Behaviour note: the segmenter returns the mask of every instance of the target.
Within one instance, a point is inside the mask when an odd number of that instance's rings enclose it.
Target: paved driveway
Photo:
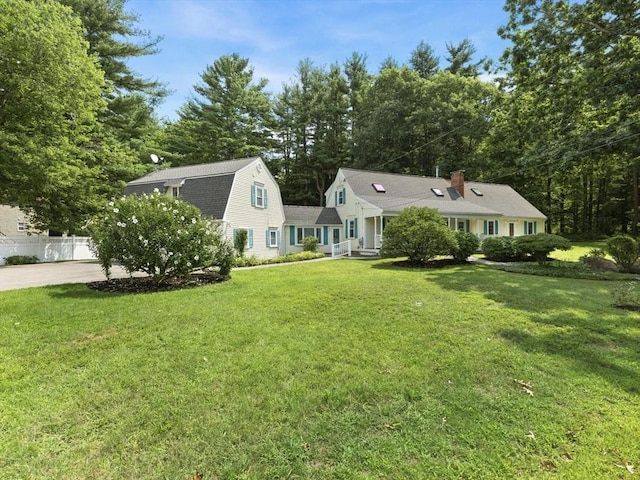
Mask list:
[[[0,291],[70,283],[85,283],[93,281],[105,280],[106,278],[97,261],[93,260],[75,261],[12,266],[0,266]],[[114,266],[111,270],[112,278],[129,276],[120,266]]]

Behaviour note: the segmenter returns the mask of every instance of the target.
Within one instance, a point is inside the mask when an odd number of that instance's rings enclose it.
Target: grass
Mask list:
[[[401,269],[384,260],[341,260],[232,272],[232,281],[196,289],[153,294],[117,295],[94,292],[79,284],[0,293],[0,479],[69,478],[79,479],[152,478],[188,479],[199,470],[205,479],[266,478],[338,479],[407,478],[625,478],[640,466],[640,443],[633,441],[640,427],[640,314],[611,307],[610,283],[517,275],[477,264],[436,270]]]

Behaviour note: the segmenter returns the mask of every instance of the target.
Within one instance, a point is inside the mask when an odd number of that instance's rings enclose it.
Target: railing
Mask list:
[[[351,256],[351,242],[348,240],[338,243],[332,244],[332,258],[335,258],[343,256]]]

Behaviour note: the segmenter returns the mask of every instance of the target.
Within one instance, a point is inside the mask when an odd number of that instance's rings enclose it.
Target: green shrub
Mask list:
[[[5,257],[5,265],[17,265],[34,264],[39,263],[39,259],[37,256],[15,255],[13,256]]]
[[[539,234],[528,235],[515,238],[514,243],[518,252],[529,255],[537,261],[541,265],[545,264],[550,253],[555,250],[561,250],[565,251],[570,249],[571,245],[570,241],[558,235],[546,233],[537,233]]]
[[[606,248],[607,251],[611,256],[623,272],[631,272],[633,266],[640,256],[640,252],[637,241],[633,237],[626,235],[618,235],[611,238],[607,241]]]
[[[418,264],[429,260],[439,255],[449,255],[456,247],[455,239],[453,233],[448,227],[445,221],[435,209],[414,207],[410,207],[405,209],[388,223],[384,231],[384,241],[380,252],[382,257],[394,257],[407,256],[410,263]]]
[[[488,237],[481,243],[481,249],[488,260],[503,262],[509,262],[523,260],[523,256],[518,250],[514,242],[514,237]]]
[[[234,232],[234,247],[239,257],[243,257],[246,249],[248,238],[248,231],[245,229],[239,229]]]
[[[613,305],[617,307],[640,307],[640,293],[637,288],[637,282],[628,282],[618,286],[612,290],[613,301]]]
[[[318,243],[318,239],[312,236],[308,236],[303,239],[303,251],[310,252],[315,252],[317,251]]]
[[[454,235],[457,245],[453,252],[453,256],[456,261],[462,263],[466,262],[467,258],[477,252],[480,246],[480,242],[477,236],[469,232],[456,231]]]
[[[205,268],[219,268],[221,275],[228,275],[233,261],[233,248],[223,239],[217,223],[208,221],[202,218],[200,212],[196,207],[181,200],[155,193],[150,195],[124,197],[109,203],[100,214],[93,217],[87,226],[92,238],[91,245],[108,279],[114,261],[118,262],[130,274],[136,271],[144,272],[151,276],[158,284],[171,278],[188,276],[192,271]]]

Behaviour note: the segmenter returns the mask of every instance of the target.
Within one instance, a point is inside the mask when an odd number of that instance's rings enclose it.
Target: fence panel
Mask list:
[[[18,255],[29,256],[36,256],[42,262],[50,262],[68,260],[77,260],[94,259],[95,255],[91,251],[89,247],[89,237],[78,237],[74,236],[62,237],[30,236],[5,236],[0,238],[0,265],[4,265],[7,257]]]

